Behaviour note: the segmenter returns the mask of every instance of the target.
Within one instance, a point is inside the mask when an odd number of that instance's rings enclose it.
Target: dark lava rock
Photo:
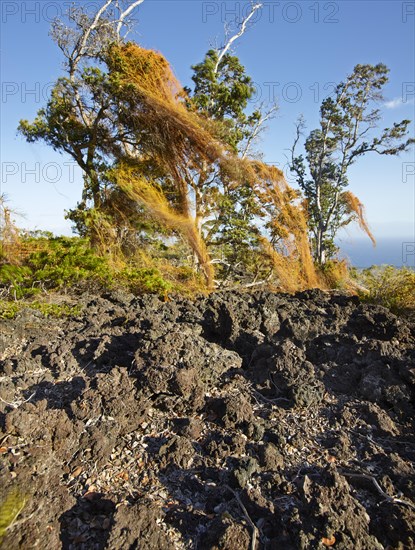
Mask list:
[[[118,550],[122,548],[130,549],[135,548],[146,548],[153,550],[174,550],[174,545],[166,539],[165,534],[160,526],[165,515],[152,501],[138,503],[133,506],[122,506],[118,508],[113,520],[113,526],[107,546],[108,550]]]
[[[235,484],[241,488],[245,488],[251,477],[255,473],[259,471],[259,467],[258,463],[254,458],[250,457],[245,457],[237,461],[236,465],[233,471],[233,480]]]
[[[255,525],[258,549],[320,549],[332,544],[337,550],[415,548],[415,489],[413,465],[415,458],[415,326],[381,307],[361,304],[356,297],[314,290],[293,295],[258,292],[215,293],[192,301],[180,298],[166,302],[155,296],[134,297],[126,293],[80,294],[74,300],[84,309],[78,318],[48,319],[27,307],[12,320],[0,320],[0,502],[17,492],[24,504],[15,524],[5,533],[3,548],[57,548],[87,550],[126,548],[214,548],[238,550],[251,547]]]
[[[165,444],[160,447],[159,454],[161,467],[164,468],[170,464],[174,464],[185,469],[188,467],[192,460],[194,455],[194,449],[190,440],[185,437],[175,436]]]
[[[271,443],[267,443],[259,447],[259,454],[262,467],[266,470],[272,471],[276,471],[284,467],[284,458],[282,454],[278,450],[276,446]]]

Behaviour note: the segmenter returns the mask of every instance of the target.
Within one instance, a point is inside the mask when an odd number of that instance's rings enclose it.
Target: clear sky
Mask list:
[[[345,78],[357,63],[385,63],[390,69],[390,80],[385,89],[386,101],[382,108],[382,127],[405,118],[415,120],[415,1],[365,1],[343,0],[334,2],[300,1],[264,1],[255,23],[236,45],[235,51],[257,87],[256,99],[269,100],[274,93],[280,109],[258,146],[264,153],[264,160],[285,167],[287,150],[292,144],[297,116],[303,113],[309,131],[317,126],[321,100],[332,90],[331,85]],[[26,214],[19,224],[29,228],[47,229],[59,233],[70,233],[70,223],[64,220],[64,210],[73,207],[80,198],[82,182],[80,172],[69,159],[40,144],[28,144],[15,132],[20,118],[32,120],[38,109],[44,105],[52,82],[62,73],[62,56],[48,35],[51,19],[56,15],[63,15],[68,2],[60,0],[19,1],[3,0],[1,4],[1,169],[1,192],[8,194],[10,206]],[[191,85],[191,65],[201,61],[209,46],[223,43],[224,24],[246,14],[249,6],[248,2],[183,0],[145,0],[136,14],[137,24],[130,37],[145,47],[153,48],[163,53],[184,85]],[[415,154],[413,150],[396,158],[367,155],[350,170],[350,188],[366,206],[369,223],[377,238],[392,237],[415,243]],[[92,9],[100,5],[100,1],[81,1]],[[348,238],[353,240],[358,233],[350,228]]]

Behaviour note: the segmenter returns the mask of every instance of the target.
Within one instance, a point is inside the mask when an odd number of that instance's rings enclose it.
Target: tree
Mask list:
[[[235,187],[220,166],[204,163],[201,172],[188,171],[187,175],[193,198],[195,216],[199,233],[204,237],[211,248],[219,248],[222,252],[220,260],[221,265],[234,266],[239,264],[244,249],[247,258],[247,250],[255,239],[256,228],[252,222],[252,209],[248,208],[252,195],[252,189],[241,181]],[[189,108],[196,111],[202,117],[215,122],[216,131],[220,140],[225,143],[234,154],[240,155],[246,141],[250,136],[261,115],[257,109],[248,115],[245,111],[248,103],[254,92],[252,81],[237,57],[230,54],[223,55],[219,61],[220,54],[219,50],[209,50],[202,62],[192,67],[194,73],[192,78],[195,85],[193,91],[188,90],[190,95]]]
[[[249,22],[256,11],[261,8],[262,4],[253,4],[249,13],[242,21],[237,22],[237,27],[234,34],[226,38],[223,47],[209,50],[202,62],[193,66],[193,73],[194,90],[186,89],[190,97],[189,108],[197,111],[199,115],[215,122],[219,139],[230,147],[231,151],[243,159],[248,157],[255,140],[263,129],[265,122],[272,118],[276,111],[276,104],[256,106],[251,112],[247,111],[248,103],[255,91],[254,85],[237,56],[231,54],[230,48],[247,30]],[[195,215],[199,232],[206,239],[208,246],[220,253],[220,257],[213,260],[227,268],[221,271],[229,275],[238,266],[251,264],[256,251],[260,232],[254,218],[262,215],[253,190],[248,181],[239,181],[236,186],[219,167],[205,164],[204,169],[196,176],[189,170],[188,179],[192,191]]]
[[[23,119],[18,128],[29,142],[44,141],[58,151],[68,154],[77,162],[84,174],[84,188],[82,198],[75,209],[69,211],[68,215],[81,235],[88,235],[95,246],[100,246],[103,240],[100,234],[105,226],[107,232],[129,234],[121,219],[128,217],[130,224],[136,218],[136,224],[145,224],[142,210],[134,202],[130,202],[107,177],[108,171],[120,155],[142,155],[136,145],[143,137],[137,129],[125,128],[126,118],[114,102],[114,87],[105,71],[111,44],[125,44],[125,33],[121,32],[130,26],[129,16],[143,0],[136,0],[125,3],[123,9],[119,0],[106,0],[94,15],[89,16],[83,7],[71,7],[68,13],[69,26],[56,19],[52,26],[51,35],[63,53],[66,63],[66,75],[57,81],[45,108],[41,109],[32,124]],[[251,117],[245,116],[242,111],[253,92],[252,84],[236,58],[223,55],[235,38],[236,34],[216,53],[207,56],[214,64],[213,73],[223,72],[223,77],[216,90],[218,95],[213,101],[214,93],[212,89],[202,91],[196,95],[201,98],[205,91],[216,105],[205,112],[201,101],[192,103],[192,109],[218,122],[214,130],[215,136],[235,150],[239,142],[249,135],[249,128],[258,126],[258,118],[255,112]],[[194,214],[200,238],[203,219],[208,216],[215,199],[215,189],[210,180],[215,179],[216,171],[205,159],[196,159],[186,167],[185,179],[190,186],[189,192],[194,194]],[[261,6],[257,5],[243,22],[237,35],[240,36],[251,16]],[[166,188],[170,185],[162,173],[157,172],[160,182]],[[151,163],[147,163],[146,170],[153,170]],[[226,105],[224,111],[219,113],[221,106]],[[224,77],[231,79],[224,84]],[[201,76],[198,83],[203,87]]]
[[[3,261],[9,263],[19,262],[19,247],[21,240],[21,233],[11,215],[16,215],[20,216],[22,215],[18,212],[9,208],[7,204],[8,202],[6,194],[0,194],[0,266]]]
[[[116,162],[110,178],[130,196],[145,206],[153,217],[185,238],[195,256],[208,285],[212,286],[214,282],[214,268],[205,232],[199,233],[198,219],[193,214],[190,174],[197,181],[201,181],[206,174],[215,173],[220,174],[220,183],[230,189],[238,189],[246,185],[249,190],[260,215],[279,212],[279,238],[286,245],[282,253],[275,251],[275,272],[279,278],[293,266],[302,263],[306,268],[294,278],[286,277],[291,287],[310,284],[312,273],[307,272],[309,249],[302,246],[306,234],[298,220],[302,213],[292,202],[292,196],[280,170],[253,159],[241,159],[230,149],[229,145],[218,138],[217,122],[188,109],[186,100],[182,99],[180,84],[176,81],[166,60],[161,55],[130,43],[112,48],[107,60],[114,116],[129,135],[133,151],[124,151],[117,146],[113,152]],[[149,173],[149,163],[153,169]],[[260,230],[256,226],[257,236]]]
[[[67,60],[67,75],[59,79],[45,108],[40,110],[34,122],[21,121],[20,130],[28,141],[43,140],[57,150],[71,155],[85,173],[83,200],[70,215],[96,248],[104,253],[112,252],[111,246],[126,237],[130,249],[131,233],[151,232],[157,224],[171,237],[184,240],[209,288],[215,285],[215,270],[211,255],[212,245],[222,244],[220,238],[228,248],[243,241],[246,251],[262,245],[258,218],[280,214],[279,224],[273,226],[273,235],[288,245],[281,247],[283,254],[273,249],[275,273],[279,279],[290,279],[291,286],[306,285],[311,281],[308,276],[286,277],[287,267],[303,262],[303,246],[295,247],[299,226],[294,215],[287,214],[295,210],[281,171],[248,157],[247,152],[267,116],[244,114],[244,108],[253,88],[238,60],[227,53],[229,44],[245,29],[250,16],[244,20],[238,33],[218,52],[207,55],[206,68],[210,63],[212,92],[205,107],[203,103],[203,76],[198,81],[201,93],[189,98],[175,77],[167,61],[161,54],[124,40],[119,33],[119,24],[125,22],[124,11],[121,16],[110,10],[118,7],[118,1],[107,1],[91,19],[81,9],[70,12],[72,28],[57,27],[57,40]],[[219,76],[220,70],[230,78],[226,81]],[[145,227],[140,216],[152,223]],[[292,257],[287,257],[286,250],[294,250]],[[246,139],[243,150],[237,148]]]
[[[64,55],[66,75],[57,80],[46,106],[39,110],[34,121],[21,120],[18,131],[30,142],[43,141],[58,151],[70,155],[82,170],[84,175],[84,187],[81,201],[74,210],[69,211],[68,215],[81,235],[89,235],[94,245],[98,246],[100,240],[95,222],[97,213],[111,217],[114,212],[113,203],[120,193],[113,194],[114,188],[105,175],[112,162],[109,154],[115,143],[124,148],[128,147],[128,137],[112,114],[109,84],[101,66],[112,43],[123,43],[131,25],[131,14],[145,0],[105,0],[92,16],[88,15],[86,7],[73,5],[67,12],[68,26],[57,18],[52,24],[51,35]],[[130,203],[128,215],[132,217],[139,213]],[[124,197],[124,202],[118,210],[127,213]]]
[[[347,175],[350,167],[361,157],[370,152],[375,152],[381,155],[395,155],[407,150],[415,139],[404,139],[408,131],[409,119],[396,124],[373,136],[374,131],[381,117],[380,110],[374,106],[383,99],[382,90],[388,79],[388,69],[384,64],[373,65],[356,65],[351,75],[337,86],[332,97],[325,98],[320,109],[320,127],[312,131],[305,141],[306,158],[294,154],[305,124],[299,120],[295,141],[291,151],[291,171],[295,173],[298,184],[303,194],[308,212],[308,224],[311,235],[314,258],[319,264],[323,264],[337,252],[334,239],[339,229],[356,219],[364,231],[373,239],[364,217],[363,205],[352,193],[346,190],[349,183]]]
[[[192,79],[195,85],[193,91],[188,90],[191,96],[191,105],[200,113],[221,123],[223,127],[222,139],[230,144],[232,149],[240,154],[242,150],[241,143],[249,138],[256,123],[262,117],[260,112],[257,108],[250,115],[246,114],[245,109],[255,90],[252,80],[246,73],[238,58],[234,55],[226,54],[219,59],[220,55],[218,51],[210,49],[202,62],[191,67],[194,72]]]

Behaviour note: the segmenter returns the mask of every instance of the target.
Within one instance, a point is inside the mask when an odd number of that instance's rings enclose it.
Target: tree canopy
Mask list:
[[[260,114],[245,115],[244,108],[253,90],[250,82],[237,58],[227,54],[222,57],[212,81],[207,83],[206,67],[219,59],[209,52],[203,63],[195,68],[195,91],[190,96],[175,78],[165,58],[159,53],[145,49],[132,42],[110,41],[97,53],[88,55],[88,63],[69,66],[69,75],[58,80],[46,107],[40,110],[34,122],[21,121],[20,130],[29,141],[42,140],[73,157],[85,173],[85,186],[81,204],[70,215],[93,241],[98,239],[108,247],[109,231],[103,234],[103,229],[115,221],[119,225],[122,210],[136,214],[121,221],[134,228],[140,213],[150,215],[156,224],[185,240],[195,256],[194,268],[201,270],[209,287],[214,285],[215,258],[210,257],[221,246],[227,249],[243,244],[254,249],[254,256],[263,258],[275,273],[304,260],[308,247],[292,245],[298,236],[298,228],[287,215],[278,225],[285,228],[277,236],[277,227],[270,218],[288,208],[301,210],[279,170],[242,156],[238,151],[238,143],[247,138]],[[297,268],[289,285],[305,285],[309,272]],[[272,238],[262,235],[256,223],[259,219],[265,228],[272,228]],[[289,247],[294,256],[287,254]],[[280,246],[283,241],[291,245]]]
[[[142,0],[129,3],[123,12],[114,0],[107,0],[93,16],[88,16],[82,7],[72,7],[68,13],[69,27],[55,21],[51,32],[66,61],[65,75],[57,80],[45,107],[40,109],[34,121],[21,120],[18,130],[30,142],[43,141],[58,151],[71,156],[84,172],[84,187],[80,203],[67,214],[81,235],[88,238],[96,250],[119,257],[142,258],[142,250],[179,250],[174,261],[190,267],[197,276],[201,275],[208,289],[234,281],[253,284],[270,280],[287,291],[321,285],[316,266],[335,256],[334,238],[339,228],[357,219],[364,230],[371,236],[360,201],[348,189],[348,169],[359,157],[374,151],[384,155],[394,155],[407,149],[414,140],[405,139],[409,122],[405,120],[372,136],[380,118],[380,110],[374,107],[387,80],[388,69],[383,65],[357,65],[351,75],[321,104],[319,128],[311,132],[305,141],[305,157],[294,152],[304,128],[299,122],[290,167],[296,175],[300,191],[289,188],[280,170],[261,161],[252,148],[265,123],[274,116],[276,105],[249,106],[255,86],[238,58],[229,47],[243,34],[252,15],[261,6],[255,5],[239,26],[239,30],[222,48],[209,50],[202,61],[192,66],[194,89],[183,88],[163,55],[127,40],[122,32],[131,12]]]
[[[339,229],[356,220],[374,243],[374,239],[365,220],[363,204],[351,192],[346,190],[349,184],[348,170],[358,159],[368,153],[376,152],[381,155],[396,155],[406,150],[415,142],[413,138],[405,139],[410,121],[404,120],[380,132],[375,132],[381,117],[380,109],[376,105],[383,99],[382,90],[388,80],[388,68],[383,64],[373,65],[356,65],[352,73],[336,87],[334,94],[323,101],[320,110],[320,127],[310,132],[305,141],[305,157],[295,155],[295,147],[299,141],[303,124],[301,120],[297,126],[297,136],[292,150],[291,169],[296,175],[297,181],[305,199],[309,217],[309,228],[311,233],[314,256],[319,263],[323,264],[337,253],[334,239]]]

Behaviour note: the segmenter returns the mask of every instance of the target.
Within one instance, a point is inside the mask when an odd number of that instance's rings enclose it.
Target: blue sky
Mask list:
[[[266,1],[254,24],[236,46],[235,51],[256,85],[258,99],[268,99],[274,90],[280,109],[258,146],[267,161],[285,167],[285,155],[293,140],[295,119],[301,114],[305,116],[308,131],[317,126],[319,105],[334,83],[340,82],[359,63],[385,63],[390,69],[390,80],[385,89],[387,103],[383,107],[382,127],[404,118],[415,119],[415,37],[415,3],[396,1],[346,1],[333,2],[307,2]],[[64,210],[73,207],[80,196],[82,183],[80,171],[74,168],[71,161],[41,144],[28,144],[15,133],[20,118],[32,119],[45,102],[50,85],[62,72],[62,56],[48,35],[51,17],[64,14],[66,2],[46,0],[18,2],[3,0],[1,7],[1,75],[2,87],[1,110],[1,191],[9,196],[10,206],[24,213],[26,217],[20,224],[32,228],[48,229],[58,233],[70,233],[70,225],[64,218]],[[161,51],[171,63],[178,78],[185,86],[191,83],[191,65],[200,62],[209,46],[223,43],[224,23],[246,13],[247,2],[181,0],[145,0],[137,14],[137,25],[130,37],[143,46]],[[366,156],[350,172],[350,189],[365,203],[370,224],[377,238],[393,237],[415,242],[415,154],[413,150],[396,158]],[[345,237],[350,241],[358,238],[357,230],[350,229]],[[98,7],[100,1],[82,3]]]

